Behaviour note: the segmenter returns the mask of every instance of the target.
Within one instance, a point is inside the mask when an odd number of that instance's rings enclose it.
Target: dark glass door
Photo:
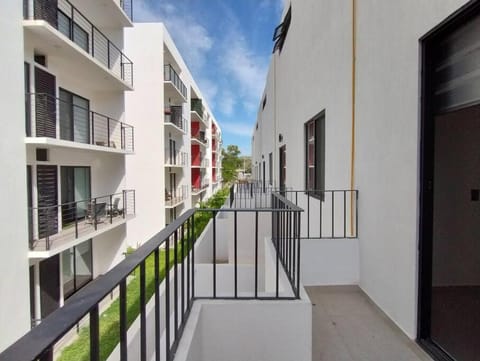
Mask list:
[[[285,191],[286,183],[286,146],[282,146],[280,149],[279,154],[279,183],[280,191]]]
[[[60,298],[59,255],[56,255],[40,262],[40,289],[41,317],[44,318],[59,307]]]

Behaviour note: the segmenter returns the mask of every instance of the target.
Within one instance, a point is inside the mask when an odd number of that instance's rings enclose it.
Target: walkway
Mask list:
[[[431,361],[430,357],[424,353],[416,343],[412,341],[400,331],[396,325],[377,309],[358,287],[354,286],[338,287],[306,287],[313,306],[313,361]]]

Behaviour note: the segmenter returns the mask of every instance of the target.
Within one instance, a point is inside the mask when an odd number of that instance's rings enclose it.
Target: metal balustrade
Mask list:
[[[185,98],[187,98],[187,89],[185,85],[173,67],[169,64],[168,64],[164,66],[164,81],[169,82],[171,82],[175,87],[182,95]]]
[[[198,141],[204,145],[208,145],[208,139],[207,139],[204,131],[199,131],[193,134],[192,135],[192,139],[194,139]]]
[[[165,124],[173,125],[178,128],[182,130],[184,133],[187,132],[187,125],[188,123],[186,119],[184,118],[183,113],[183,107],[179,106],[171,106],[167,108],[165,108],[165,119],[164,117]]]
[[[260,208],[271,207],[271,194],[277,192],[281,194],[288,200],[305,210],[302,216],[302,221],[301,238],[308,239],[351,239],[358,238],[358,204],[359,190],[296,190],[288,188],[281,189],[260,181],[251,181],[249,182],[238,183],[234,185],[233,207],[250,208]]]
[[[124,150],[130,152],[134,152],[134,127],[102,114],[50,95],[42,93],[31,93],[26,95],[27,136],[36,137],[46,137],[111,148]]]
[[[132,22],[133,20],[133,0],[120,0],[120,6]]]
[[[48,251],[54,248],[81,237],[87,237],[107,226],[117,223],[121,223],[127,218],[135,214],[135,190],[124,190],[122,192],[94,198],[76,201],[50,206],[29,208],[30,232],[30,250],[35,251]]]
[[[67,0],[58,0],[57,9],[52,9],[49,3],[42,0],[24,0],[24,15],[26,19],[39,20],[44,20],[73,42],[79,47],[110,70],[116,76],[126,82],[129,86],[133,86],[133,62],[80,11],[72,3]],[[131,0],[122,0],[121,3],[123,10],[131,12]],[[34,6],[30,9],[30,3]]]
[[[166,148],[165,151],[165,166],[170,167],[168,166],[173,166],[182,167],[187,165],[188,163],[188,153],[180,151],[174,151],[170,148]]]
[[[168,190],[166,189],[165,194],[166,200],[165,198],[165,203],[167,207],[172,207],[177,205],[188,198],[188,189],[187,185],[183,185],[175,188],[171,188]]]
[[[302,210],[278,193],[271,193],[272,208],[254,209],[190,209],[183,214],[105,274],[91,282],[68,299],[63,306],[49,315],[37,326],[0,354],[0,361],[29,361],[50,359],[54,353],[59,351],[56,345],[67,333],[76,328],[80,321],[87,323],[86,334],[89,339],[89,360],[96,361],[100,359],[101,340],[100,335],[101,309],[99,304],[113,293],[119,293],[117,309],[119,330],[117,353],[120,360],[135,359],[145,361],[150,359],[172,361],[174,357],[194,303],[197,299],[248,300],[295,300],[300,298],[300,215]],[[221,240],[219,230],[220,226],[227,227],[228,234],[232,235],[233,259],[228,266],[232,271],[230,290],[219,289],[219,274],[225,265],[216,260]],[[211,234],[209,241],[212,263],[205,266],[211,269],[210,290],[199,289],[195,282],[200,268],[206,265],[196,263],[196,243],[207,234]],[[259,250],[265,239],[260,239],[260,230],[270,229],[272,256],[272,290],[261,289],[259,279],[262,266]],[[249,294],[240,290],[239,277],[241,270],[239,247],[248,247],[252,256],[253,277],[249,281]],[[127,314],[127,297],[135,295],[139,313],[138,322],[129,322]],[[209,232],[197,233],[195,225],[202,214],[211,216]],[[253,239],[242,238],[245,227],[239,227],[239,220],[252,219]],[[129,293],[127,279],[133,277],[139,278],[139,293]],[[138,348],[128,349],[133,337],[138,338]],[[220,222],[226,217],[232,219],[230,223]],[[270,223],[261,223],[264,217],[270,218]]]

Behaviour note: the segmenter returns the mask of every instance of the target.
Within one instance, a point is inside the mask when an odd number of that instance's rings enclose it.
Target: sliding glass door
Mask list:
[[[61,88],[59,92],[60,100],[60,133],[61,139],[88,144],[90,143],[89,100],[74,94]]]
[[[64,227],[78,219],[84,218],[86,214],[91,193],[90,171],[90,167],[61,167],[61,181],[62,211],[62,224]]]

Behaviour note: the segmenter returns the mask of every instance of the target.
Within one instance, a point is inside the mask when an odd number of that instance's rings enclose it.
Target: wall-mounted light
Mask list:
[[[282,143],[283,141],[283,135],[281,134],[279,134],[279,142]]]

